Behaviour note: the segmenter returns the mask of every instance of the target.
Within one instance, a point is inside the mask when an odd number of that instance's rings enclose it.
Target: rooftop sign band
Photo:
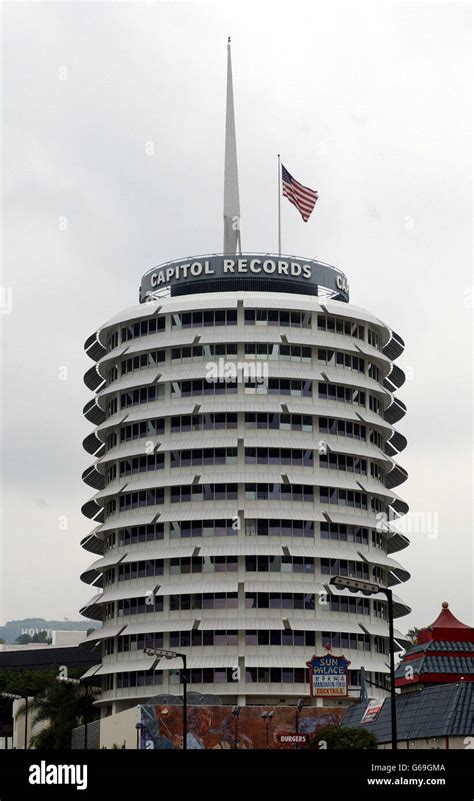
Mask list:
[[[317,295],[319,286],[333,294],[338,300],[349,301],[349,288],[347,278],[342,272],[331,266],[318,261],[286,256],[274,256],[266,254],[244,254],[239,256],[212,255],[165,263],[150,270],[143,276],[140,288],[140,302],[144,302],[160,290],[169,287],[172,295],[211,291],[226,291],[226,286],[230,291],[261,288],[265,291],[284,291]]]

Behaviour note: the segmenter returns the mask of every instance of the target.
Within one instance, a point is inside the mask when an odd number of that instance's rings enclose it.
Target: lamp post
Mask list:
[[[395,674],[394,641],[393,595],[391,590],[370,582],[339,576],[335,576],[330,579],[330,584],[340,589],[348,589],[352,592],[361,592],[367,596],[374,595],[378,593],[382,593],[386,595],[388,603],[389,631],[390,663],[390,686],[391,708],[391,730],[392,750],[397,750],[398,746],[396,711]]]
[[[17,694],[9,693],[0,693],[0,696],[6,698],[13,700],[24,700],[25,704],[25,721],[24,744],[24,749],[28,751],[28,696],[24,696]]]
[[[269,730],[271,721],[273,717],[273,711],[266,711],[261,714],[261,716],[265,723],[266,741],[266,749],[270,749],[269,742]]]
[[[240,712],[240,707],[235,705],[232,709],[232,715],[234,719],[234,749],[237,750],[238,748],[238,724]]]
[[[136,731],[137,732],[136,747],[137,750],[140,750],[140,736],[142,728],[143,728],[141,723],[138,721],[135,725]]]
[[[299,699],[297,703],[297,705],[295,715],[295,732],[297,736],[299,733],[299,718],[301,713],[304,706],[304,702],[303,699]],[[295,745],[298,750],[299,748],[299,742],[295,742],[297,743]]]
[[[183,750],[187,750],[187,685],[188,681],[187,666],[187,655],[166,649],[154,648],[145,648],[144,653],[150,656],[156,656],[168,659],[181,658],[183,662],[183,668],[180,672],[180,678],[183,685]]]

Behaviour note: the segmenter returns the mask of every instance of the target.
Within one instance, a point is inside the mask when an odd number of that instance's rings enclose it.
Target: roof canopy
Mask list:
[[[456,618],[449,609],[449,602],[443,602],[441,612],[433,623],[428,627],[421,630],[418,635],[418,644],[422,644],[431,641],[474,642],[474,628],[463,623]]]

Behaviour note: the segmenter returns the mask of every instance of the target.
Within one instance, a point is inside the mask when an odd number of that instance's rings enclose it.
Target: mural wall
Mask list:
[[[187,745],[188,749],[261,749],[268,747],[273,748],[293,748],[297,747],[292,737],[296,730],[296,707],[271,707],[255,706],[241,707],[239,717],[235,718],[232,714],[232,706],[188,706],[188,724]],[[141,710],[141,749],[182,749],[183,737],[182,706],[162,705],[142,705]],[[310,737],[318,728],[329,725],[337,725],[345,712],[344,708],[323,708],[307,707],[300,712],[298,728],[299,733]],[[261,716],[264,711],[273,711],[273,716],[268,727]]]

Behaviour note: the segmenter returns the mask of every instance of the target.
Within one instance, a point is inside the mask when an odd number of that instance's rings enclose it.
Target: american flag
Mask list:
[[[282,164],[282,194],[297,208],[305,222],[307,222],[313,210],[318,198],[318,192],[309,188],[304,186],[294,179]]]

